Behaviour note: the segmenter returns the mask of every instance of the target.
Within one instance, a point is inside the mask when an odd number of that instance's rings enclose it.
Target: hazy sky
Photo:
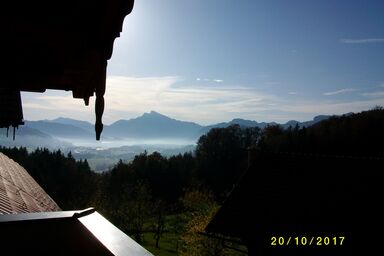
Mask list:
[[[202,124],[208,124],[240,118],[262,121],[284,122],[293,119],[301,121],[310,119],[319,114],[338,114],[366,110],[378,105],[384,105],[384,1],[379,0],[186,0],[136,0],[133,12],[125,18],[123,32],[115,42],[113,55],[108,64],[106,102],[104,122],[110,123],[119,119],[129,119],[153,110],[178,119],[192,121]],[[85,107],[82,100],[72,99],[71,93],[48,91],[44,94],[32,93],[22,93],[25,120],[50,119],[61,116],[94,122],[93,100],[89,107]]]

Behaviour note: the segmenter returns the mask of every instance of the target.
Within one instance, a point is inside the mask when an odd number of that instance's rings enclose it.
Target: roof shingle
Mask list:
[[[61,210],[57,204],[54,201],[39,185],[27,172],[24,168],[0,152],[0,214],[23,213],[57,211]]]

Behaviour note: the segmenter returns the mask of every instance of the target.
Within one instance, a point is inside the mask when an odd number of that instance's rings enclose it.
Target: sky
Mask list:
[[[152,110],[180,120],[191,121],[205,125],[241,118],[252,120],[283,123],[290,120],[307,121],[320,114],[340,114],[367,110],[379,105],[384,107],[384,1],[379,0],[194,0],[136,0],[132,13],[125,18],[122,34],[115,40],[112,58],[108,61],[105,102],[104,122],[109,124],[120,119],[134,118]],[[61,116],[94,122],[94,98],[87,108],[80,99],[73,99],[70,92],[48,91],[42,94],[22,92],[24,115],[25,120],[52,119]]]

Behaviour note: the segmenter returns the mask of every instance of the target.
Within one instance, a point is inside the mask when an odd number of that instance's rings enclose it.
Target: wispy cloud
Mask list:
[[[339,40],[343,43],[350,44],[359,44],[376,43],[384,43],[384,38],[364,38],[362,39],[341,39]]]
[[[85,107],[83,99],[73,99],[71,92],[56,91],[52,90],[48,90],[44,93],[38,93],[22,92],[21,95],[22,96],[24,117],[27,121],[28,120],[51,119],[59,117],[69,117],[94,122],[94,106],[94,97],[91,97],[90,102],[91,106]]]
[[[103,119],[107,124],[120,119],[126,119],[138,116],[145,112],[152,110],[183,120],[188,120],[206,124],[210,124],[240,116],[242,113],[263,111],[267,109],[269,103],[275,103],[279,99],[275,96],[260,92],[251,87],[233,86],[227,86],[220,82],[215,87],[199,85],[194,82],[188,85],[185,80],[180,86],[181,77],[148,77],[142,78],[118,76],[109,76],[107,80],[107,88],[105,98],[105,111]],[[91,97],[90,107],[84,107],[83,100],[74,100],[70,93],[57,95],[52,92],[41,94],[23,93],[23,98],[26,119],[35,119],[54,118],[59,115],[93,121],[94,117],[93,108],[94,97]]]
[[[221,83],[225,81],[221,79],[216,79],[202,78],[196,78],[196,81],[212,82]]]
[[[289,95],[297,95],[299,93],[295,92],[288,92]]]
[[[103,118],[105,122],[112,122],[124,118],[128,118],[139,113],[140,106],[143,106],[141,113],[146,111],[155,110],[161,97],[163,92],[171,85],[180,80],[180,78],[172,76],[158,77],[146,77],[142,78],[130,77],[120,77],[116,76],[107,78],[107,85],[105,97],[105,110]],[[67,92],[48,90],[44,94],[23,92],[22,95],[24,110],[24,115],[25,119],[50,119],[60,116],[76,118],[93,122],[94,120],[94,103],[95,97],[90,97],[90,106],[86,107],[82,99],[73,99],[71,92]]]
[[[326,92],[322,94],[325,96],[331,96],[341,94],[352,92],[357,90],[356,89],[350,88],[343,88],[345,89],[341,89],[336,91]]]
[[[268,121],[285,122],[291,119],[302,121],[311,119],[317,114],[342,114],[348,112],[355,112],[369,109],[377,105],[384,106],[384,96],[382,90],[373,94],[360,95],[362,99],[351,101],[338,99],[331,97],[316,99],[311,99],[299,97],[285,97],[259,91],[253,87],[235,85],[231,86],[224,83],[219,83],[215,86],[207,86],[196,81],[188,81],[176,76],[152,77],[139,77],[109,76],[107,80],[107,88],[105,98],[105,110],[103,118],[104,122],[108,124],[120,119],[127,119],[136,117],[149,110],[154,110],[177,119],[197,122],[203,124],[211,124],[230,120],[236,117],[261,121]],[[70,92],[59,92],[50,90],[43,94],[37,93],[22,93],[24,112],[24,116],[27,120],[50,119],[62,116],[94,122],[94,97],[91,97],[90,106],[86,107],[81,99],[73,99]],[[351,87],[337,91],[327,93],[331,95],[351,91]]]

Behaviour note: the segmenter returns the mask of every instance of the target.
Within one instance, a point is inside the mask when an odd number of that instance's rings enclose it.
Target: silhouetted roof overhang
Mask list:
[[[43,92],[47,89],[52,89],[72,91],[74,98],[82,98],[87,106],[90,97],[96,94],[96,138],[99,139],[102,128],[101,118],[103,113],[107,60],[111,58],[115,38],[121,33],[124,17],[132,11],[134,0],[78,0],[36,1],[23,0],[19,1],[8,1],[2,8],[0,19],[2,66],[0,70],[1,81],[0,86],[0,127],[17,126],[24,123],[20,98],[20,91]]]
[[[8,252],[13,255],[107,255],[125,256],[132,255],[138,256],[147,255],[153,255],[146,250],[116,227],[92,208],[81,211],[67,211],[14,214],[8,214],[0,215],[0,231],[1,251]]]

